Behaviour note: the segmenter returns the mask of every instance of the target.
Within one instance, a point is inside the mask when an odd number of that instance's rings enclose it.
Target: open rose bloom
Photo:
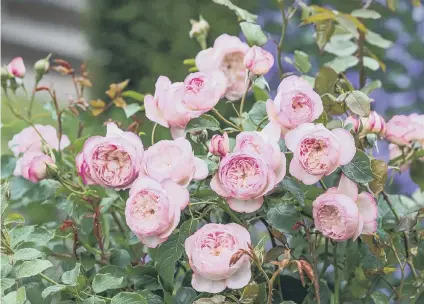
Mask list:
[[[376,202],[373,196],[367,192],[362,192],[358,195],[358,187],[356,183],[352,181],[343,174],[338,187],[329,189],[323,194],[317,197],[313,204],[313,217],[316,228],[325,236],[337,241],[344,241],[350,239],[356,240],[360,234],[372,234],[376,232],[377,228],[377,222],[378,210]]]
[[[277,126],[277,133],[272,126],[265,129],[261,132],[241,132],[236,138],[236,145],[234,151],[226,155],[221,161],[217,172],[212,179],[211,183],[211,187],[216,193],[225,198],[231,209],[240,212],[253,212],[259,209],[262,205],[264,201],[263,196],[270,192],[284,177],[286,172],[286,159],[284,154],[280,150],[278,143],[280,137],[280,133]]]
[[[266,104],[267,113],[271,121],[277,123],[281,128],[284,135],[290,130],[293,129],[302,124],[312,122],[318,118],[323,113],[323,104],[321,98],[313,89],[309,82],[297,76],[290,76],[283,79],[278,88],[276,97],[272,100],[268,100]]]
[[[229,224],[207,224],[186,239],[184,246],[191,267],[193,271],[192,282],[192,287],[199,292],[220,293],[227,287],[233,289],[238,289],[247,285],[251,278],[250,259],[245,255],[233,265],[229,266],[231,258],[239,249],[247,250],[248,246],[251,242],[249,233],[245,228],[235,223]]]
[[[311,185],[317,182],[325,175],[329,175],[333,172],[341,165],[348,164],[353,158],[356,152],[355,142],[353,136],[346,130],[341,128],[337,128],[330,131],[320,124],[305,123],[286,134],[285,140],[287,148],[294,153],[289,170],[290,174],[300,180],[307,185]]]
[[[119,129],[115,123],[107,123],[107,133],[105,137],[99,136],[94,136],[87,139],[82,150],[76,157],[76,164],[78,172],[85,184],[91,185],[94,184],[109,188],[113,188],[117,190],[126,189],[130,187],[132,183],[138,176],[140,170],[144,152],[142,143],[139,137],[131,132],[125,132]]]
[[[212,48],[209,48],[198,53],[196,57],[196,65],[200,72],[209,72],[219,70],[225,74],[226,80],[226,85],[225,96],[228,100],[233,101],[240,99],[244,93],[247,85],[246,82],[247,70],[244,64],[244,58],[249,50],[249,46],[237,37],[224,34],[216,39]]]
[[[400,145],[407,145],[414,141],[420,142],[424,144],[424,115],[415,114],[407,115],[396,115],[391,118],[387,123],[386,139],[392,143]]]
[[[181,210],[185,208],[189,201],[189,193],[185,188],[168,179],[160,183],[148,177],[139,177],[132,185],[129,194],[130,196],[126,202],[125,215],[127,224],[134,233],[141,241],[141,242],[149,247],[154,248],[165,241],[177,226],[180,220]]]

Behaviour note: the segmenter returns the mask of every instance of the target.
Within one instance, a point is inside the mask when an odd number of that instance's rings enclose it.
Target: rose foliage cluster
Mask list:
[[[106,93],[111,101],[96,100],[86,101],[84,91],[92,86],[90,76],[83,65],[78,73],[66,60],[45,58],[35,63],[36,83],[25,109],[18,105],[17,92],[27,92],[22,81],[26,71],[22,58],[15,58],[1,71],[4,101],[13,115],[28,125],[8,142],[12,155],[2,156],[2,297],[5,303],[268,303],[421,303],[424,286],[424,228],[421,223],[424,200],[419,189],[413,198],[391,193],[392,177],[408,170],[418,187],[424,188],[424,114],[396,115],[387,120],[371,109],[374,101],[367,95],[379,85],[373,80],[355,89],[344,74],[324,65],[313,76],[307,54],[296,50],[294,63],[297,73],[284,73],[281,65],[284,34],[277,48],[277,57],[261,47],[267,40],[254,15],[226,1],[227,6],[238,14],[246,41],[223,33],[207,48],[208,21],[192,21],[191,37],[196,38],[202,49],[195,57],[184,62],[190,66],[190,73],[180,83],[159,75],[152,95],[126,90],[128,81],[111,85]],[[76,90],[65,105],[57,100],[55,89],[38,84],[50,70],[72,78]],[[40,124],[32,114],[33,101],[38,92],[48,93],[56,126]],[[303,24],[330,19],[325,8],[303,6]],[[349,15],[355,33],[367,32],[361,21],[378,13],[365,9]],[[274,65],[279,67],[280,84],[270,90],[265,77]],[[379,156],[378,147],[385,141],[390,143],[390,159],[388,163]],[[88,121],[96,121],[103,131],[102,135],[94,135],[83,127]],[[35,209],[38,215],[50,209],[42,223],[35,218],[25,219],[26,210]],[[298,7],[282,8],[285,24],[292,21]],[[65,124],[77,122],[76,132],[65,134]],[[340,28],[331,35],[351,35],[351,28]],[[324,39],[316,23],[316,39],[320,48]],[[125,114],[127,119],[113,119],[114,110]],[[151,132],[143,133],[143,123],[154,124]],[[159,139],[159,130],[171,136]],[[300,291],[295,296],[289,291],[296,288]]]

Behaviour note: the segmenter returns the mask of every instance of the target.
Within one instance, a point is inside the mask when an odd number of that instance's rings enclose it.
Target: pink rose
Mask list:
[[[53,126],[47,125],[46,126],[37,124],[32,127],[28,127],[24,129],[19,133],[13,136],[12,140],[8,144],[9,149],[11,149],[14,155],[17,156],[22,153],[29,151],[41,151],[43,144],[47,146],[47,148],[59,150],[59,145],[61,150],[67,147],[70,143],[69,138],[65,135],[62,136],[60,144],[59,143],[58,135],[56,130]],[[41,133],[42,139],[40,136]]]
[[[245,228],[235,223],[229,224],[207,224],[185,240],[185,250],[188,257],[193,272],[192,281],[192,287],[199,292],[220,293],[227,287],[231,289],[238,289],[247,285],[251,278],[250,259],[245,255],[233,265],[229,266],[231,257],[240,249],[248,250],[248,246],[251,242],[249,233]]]
[[[313,89],[309,82],[297,76],[290,76],[283,79],[278,88],[277,94],[274,100],[268,100],[266,104],[267,112],[270,121],[278,123],[282,130],[283,134],[285,134],[290,130],[304,123],[312,122],[318,118],[323,112],[323,106],[321,98]]]
[[[213,135],[210,141],[209,148],[209,152],[214,155],[216,156],[223,157],[229,152],[229,140],[228,136],[226,132],[221,136],[222,135]]]
[[[7,71],[12,75],[15,77],[22,78],[25,76],[26,70],[22,57],[17,57],[13,59],[12,60],[7,66]]]
[[[384,118],[374,111],[371,111],[369,117],[360,117],[360,119],[352,116],[350,116],[346,119],[345,124],[351,123],[355,132],[360,134],[361,136],[365,136],[366,134],[371,133],[383,136],[386,131],[386,124]]]
[[[173,138],[181,137],[187,124],[190,119],[190,115],[185,111],[184,111],[177,106],[182,103],[185,93],[185,84],[180,82],[172,84],[168,77],[160,76],[156,83],[156,88],[154,97],[151,95],[146,95],[144,100],[146,115],[148,119],[163,126],[163,127],[170,128]]]
[[[145,153],[142,166],[143,170],[142,174],[150,177],[159,182],[160,182],[166,179],[170,179],[183,186],[187,186],[192,179],[201,180],[206,178],[208,174],[208,169],[206,163],[202,160],[194,156],[193,150],[189,141],[183,138],[179,138],[175,140],[162,140],[150,147]]]
[[[251,71],[254,75],[265,75],[270,70],[274,63],[274,59],[271,53],[257,46],[253,46],[247,53],[244,58],[244,66]]]
[[[128,226],[141,241],[144,244],[151,248],[155,248],[160,244],[166,241],[168,237],[177,226],[180,220],[181,210],[185,208],[189,201],[189,192],[183,187],[170,180],[165,180],[160,183],[148,177],[139,177],[132,185],[129,192],[129,197],[126,203],[125,214],[126,221]]]
[[[295,129],[290,131],[286,134],[285,141],[287,148],[294,153],[289,170],[290,174],[300,180],[305,184],[310,185],[316,183],[325,175],[331,174],[338,166],[348,164],[352,159],[356,152],[355,142],[353,137],[347,130],[340,128],[336,128],[331,131],[327,129],[321,124],[315,125],[311,123],[305,123]]]
[[[408,116],[402,115],[395,115],[392,119],[387,122],[386,139],[392,143],[400,145],[407,145],[413,141],[418,141],[424,143],[424,115],[413,113]]]
[[[243,62],[244,57],[249,50],[249,46],[241,41],[238,37],[223,34],[216,39],[212,48],[200,51],[196,57],[196,65],[200,72],[205,72],[217,70],[221,70],[226,76],[227,84],[225,96],[228,100],[233,101],[240,99],[243,95],[246,89],[246,69]]]
[[[373,196],[367,192],[363,192],[358,195],[358,185],[342,174],[338,188],[330,188],[323,194],[317,197],[313,204],[313,217],[316,228],[323,233],[323,235],[337,241],[344,241],[351,238],[355,241],[360,234],[372,234],[376,232],[377,228],[377,221],[378,211],[376,202]]]
[[[187,113],[192,118],[198,117],[203,114],[214,108],[220,99],[223,89],[220,83],[215,78],[225,79],[223,73],[219,71],[215,71],[214,73],[208,74],[200,72],[189,74],[184,81],[185,93],[179,108],[180,112]]]
[[[52,158],[45,154],[40,151],[29,151],[24,154],[22,158],[18,159],[15,169],[13,173],[16,176],[21,176],[26,179],[32,181],[30,182],[36,183],[46,178],[47,174],[47,165],[53,166],[55,163]]]
[[[108,123],[106,137],[98,136],[93,136],[87,139],[82,150],[76,157],[76,165],[83,182],[90,185],[94,184],[109,188],[113,188],[117,190],[128,189],[138,176],[141,166],[144,152],[142,143],[139,137],[131,132],[125,132],[119,129],[115,123]]]

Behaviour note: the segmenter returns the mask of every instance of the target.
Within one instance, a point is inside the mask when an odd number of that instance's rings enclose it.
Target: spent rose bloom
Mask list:
[[[321,124],[304,123],[295,129],[290,131],[286,134],[285,141],[287,147],[294,155],[290,165],[289,171],[291,175],[302,181],[304,184],[309,185],[316,183],[325,175],[329,175],[336,170],[338,166],[348,164],[352,159],[356,152],[355,142],[353,137],[347,130],[340,128],[336,128],[331,131],[327,129]]]
[[[369,133],[378,134],[376,135],[384,136],[386,129],[386,123],[383,117],[376,112],[371,110],[369,117],[361,117],[360,119],[352,116],[350,116],[346,119],[345,124],[351,123],[355,132],[360,134],[360,136],[364,136]]]
[[[199,21],[191,19],[190,22],[192,26],[190,31],[189,33],[189,37],[191,38],[201,36],[207,36],[208,32],[209,32],[210,26],[208,22],[201,16],[200,15]]]
[[[246,79],[247,71],[243,63],[244,57],[249,50],[249,46],[237,37],[224,34],[216,39],[213,47],[199,52],[195,60],[198,68],[200,72],[207,72],[216,70],[220,70],[225,74],[227,82],[225,96],[228,100],[233,101],[240,99],[246,90]]]
[[[145,152],[143,161],[141,174],[148,176],[160,182],[166,179],[170,179],[183,186],[187,186],[192,179],[201,180],[207,177],[208,173],[208,169],[206,163],[202,160],[194,156],[193,150],[189,141],[183,138],[179,138],[175,140],[162,140],[147,149]]]
[[[213,135],[210,141],[209,146],[209,152],[214,155],[217,156],[224,157],[229,151],[229,140],[228,136],[226,132],[225,131],[223,135]]]
[[[313,217],[316,228],[323,233],[323,235],[337,241],[343,241],[350,239],[356,240],[359,235],[364,234],[372,234],[376,232],[377,228],[377,221],[378,211],[376,202],[373,196],[367,192],[362,192],[358,194],[358,185],[342,174],[338,187],[330,188],[323,194],[317,197],[313,204]]]
[[[243,61],[246,68],[250,70],[253,74],[258,75],[264,75],[269,72],[274,63],[274,59],[271,53],[258,46],[252,46],[245,56]]]
[[[19,133],[13,136],[12,140],[8,142],[8,146],[12,151],[15,156],[28,151],[41,151],[44,145],[48,148],[58,150],[60,146],[61,150],[67,147],[70,143],[69,138],[63,134],[59,146],[59,140],[57,132],[54,127],[49,125],[45,125],[35,124],[34,127],[28,127],[24,129]],[[42,137],[41,139],[40,134]]]
[[[19,159],[17,161],[15,169],[13,173],[16,176],[21,176],[26,179],[34,183],[36,183],[41,180],[45,179],[47,175],[47,166],[54,166],[55,163],[53,159],[49,156],[40,151],[28,151]]]
[[[94,184],[109,188],[113,188],[117,190],[128,189],[138,176],[140,170],[144,152],[142,143],[139,137],[131,132],[125,132],[119,129],[115,123],[107,123],[107,133],[105,137],[99,136],[93,136],[87,139],[82,150],[76,157],[76,164],[78,172],[84,183],[89,185]]]
[[[275,185],[281,181],[284,177],[286,172],[286,159],[284,153],[281,152],[277,143],[280,135],[279,128],[277,133],[268,132],[270,128],[264,128],[263,132],[241,132],[236,139],[236,145],[233,153],[227,154],[221,161],[217,172],[211,180],[211,187],[216,193],[225,198],[231,209],[240,212],[253,212],[259,209],[262,205],[264,201],[263,196],[275,188]]]
[[[249,232],[243,227],[234,223],[229,224],[207,224],[186,239],[184,246],[191,267],[193,271],[192,282],[192,287],[199,292],[220,293],[227,287],[231,289],[238,289],[247,285],[251,278],[250,260],[245,254],[233,266],[229,266],[231,257],[240,249],[248,250],[248,246],[251,242]]]
[[[25,76],[26,70],[22,57],[17,57],[13,59],[12,59],[10,63],[7,65],[7,69],[9,73],[15,77],[22,78]]]
[[[418,141],[424,143],[424,114],[419,115],[419,114],[414,113],[407,116],[405,115],[396,115],[392,117],[392,119],[387,122],[386,127],[386,139],[392,143],[400,145],[407,145],[413,141]]]
[[[284,134],[300,125],[304,123],[312,122],[318,118],[323,112],[323,104],[321,98],[313,89],[309,82],[297,76],[290,76],[283,79],[278,88],[276,97],[272,100],[268,100],[266,104],[267,113],[270,120],[271,121],[279,124]]]
[[[141,242],[149,247],[154,248],[166,241],[168,237],[177,226],[180,220],[181,210],[186,207],[189,201],[189,192],[183,187],[168,179],[161,182],[160,183],[148,177],[139,177],[132,185],[129,192],[129,197],[126,203],[125,214],[126,222],[129,227],[140,240]]]

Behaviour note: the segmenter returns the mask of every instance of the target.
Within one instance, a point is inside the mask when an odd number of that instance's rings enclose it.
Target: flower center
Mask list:
[[[224,73],[227,78],[229,88],[236,89],[240,83],[244,84],[245,76],[245,68],[243,63],[244,55],[242,52],[233,52],[225,55],[222,61],[220,66],[220,70]]]
[[[201,78],[197,77],[197,78],[190,79],[190,80],[187,85],[186,83],[185,89],[187,93],[197,94],[201,91],[204,86],[204,80]]]
[[[235,248],[235,244],[236,242],[233,236],[227,233],[223,232],[211,232],[206,235],[201,244],[201,249],[204,249],[209,250],[210,254],[214,256],[218,256],[225,251],[233,251]]]
[[[148,219],[152,217],[157,213],[158,207],[158,203],[159,195],[153,191],[145,190],[141,190],[136,196],[130,212],[135,219],[139,220],[143,220]]]
[[[300,147],[300,158],[302,165],[307,172],[311,174],[320,174],[326,171],[328,167],[327,158],[329,154],[329,147],[328,142],[325,138],[317,137],[312,138],[307,138],[302,141]]]
[[[343,217],[340,213],[338,208],[336,206],[332,205],[324,205],[319,209],[318,214],[318,218],[320,222],[320,224],[323,230],[326,234],[332,234],[336,232],[340,232],[345,230],[345,221]]]
[[[257,183],[257,178],[256,177],[260,176],[260,170],[259,166],[255,160],[250,158],[251,159],[236,159],[232,161],[228,164],[227,181],[234,187],[239,189],[242,188],[247,188],[251,187]]]
[[[103,179],[107,184],[114,185],[121,185],[126,182],[132,171],[132,164],[130,155],[124,150],[117,146],[113,145],[108,145],[106,146],[101,146],[95,150],[93,157],[93,167],[98,177]]]

